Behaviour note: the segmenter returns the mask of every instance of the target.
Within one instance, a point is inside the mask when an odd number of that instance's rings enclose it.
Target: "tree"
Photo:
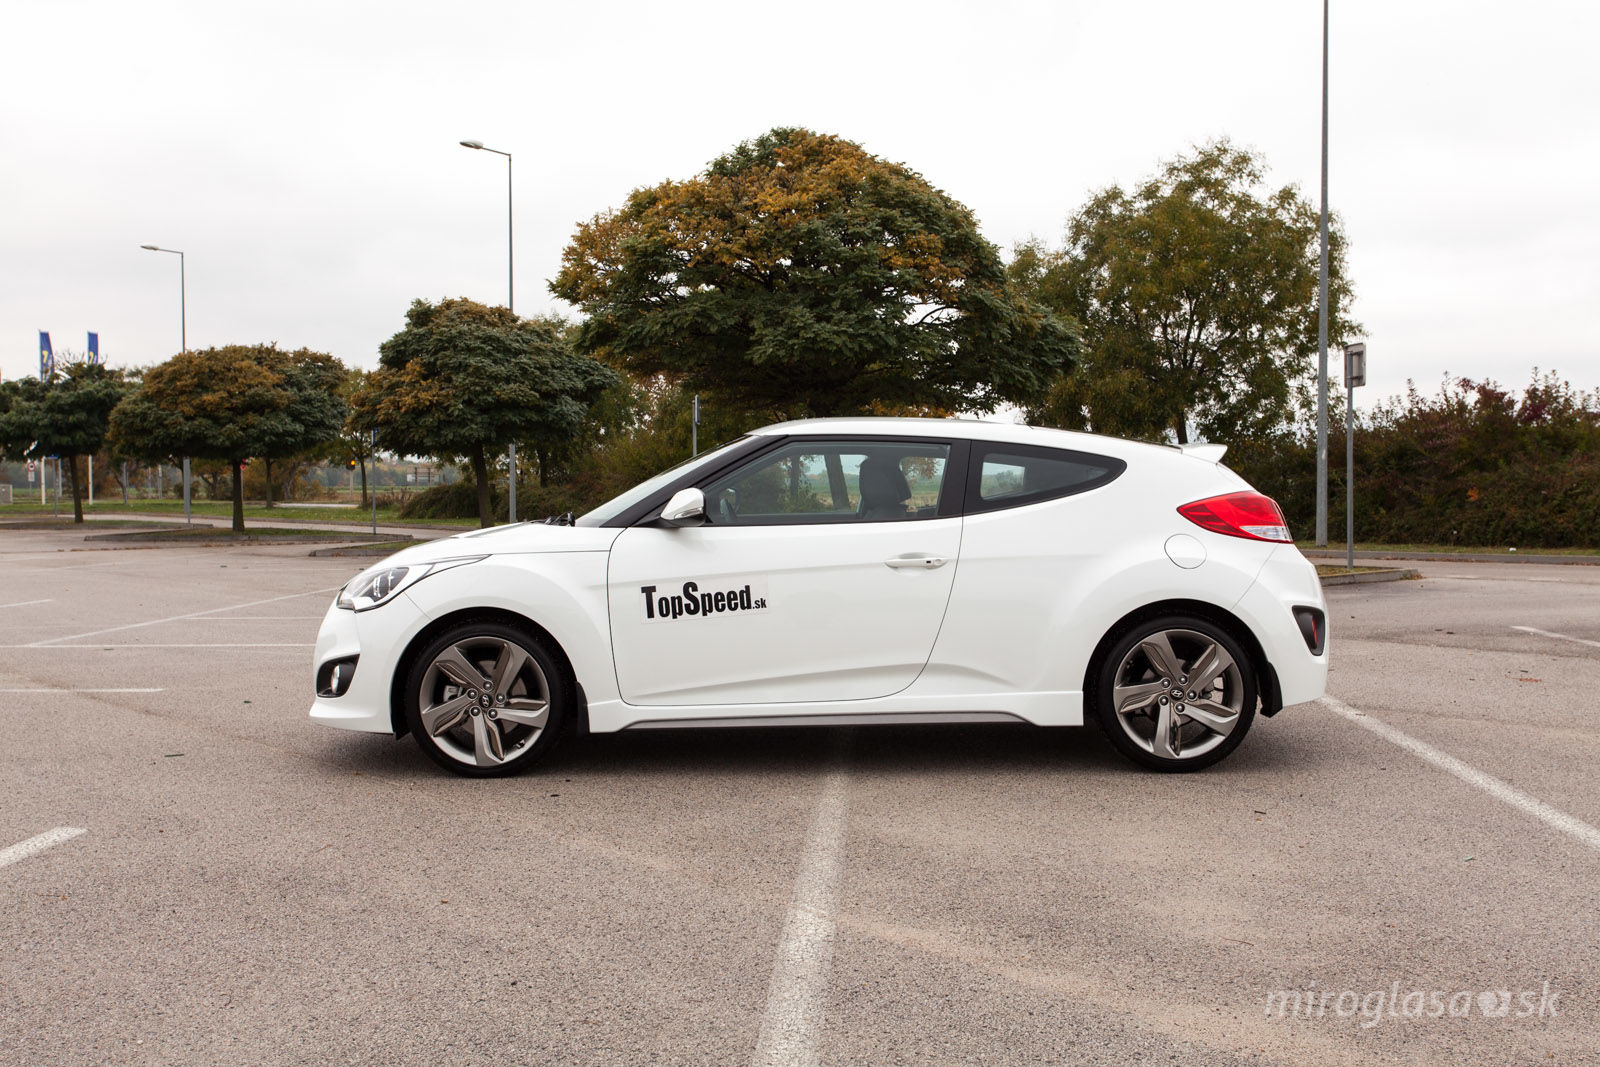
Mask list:
[[[476,482],[479,516],[482,526],[492,525],[488,463],[514,442],[555,445],[578,433],[590,405],[619,378],[615,372],[593,359],[577,354],[549,322],[519,319],[505,307],[490,307],[465,299],[446,299],[434,305],[417,299],[408,311],[405,328],[380,346],[380,362],[354,400],[353,426],[376,429],[379,447],[399,455],[431,456],[469,463]]]
[[[70,355],[48,379],[22,379],[0,384],[0,453],[21,458],[59,456],[64,460],[71,488],[75,523],[83,523],[83,480],[78,469],[80,457],[94,455],[105,444],[110,416],[124,393],[123,372],[80,360],[71,360]]]
[[[580,225],[550,290],[589,315],[576,334],[580,351],[602,352],[639,377],[663,376],[732,407],[797,415],[860,414],[882,405],[974,410],[1038,394],[1052,375],[1068,368],[1078,348],[1072,326],[1010,286],[998,250],[980,235],[971,212],[906,167],[876,158],[854,143],[801,129],[775,129],[716,160],[697,178],[634,191],[625,206]]]
[[[363,423],[363,409],[357,406],[356,399],[366,387],[368,372],[358,368],[349,369],[341,391],[349,407],[345,425],[337,439],[330,444],[329,457],[360,468],[361,491],[360,506],[364,508],[369,503],[368,462],[373,458],[371,443],[373,426]]]
[[[121,453],[146,460],[184,455],[227,462],[233,474],[233,530],[244,531],[241,463],[251,457],[285,457],[336,437],[345,417],[344,402],[337,391],[345,371],[332,356],[307,350],[281,351],[274,345],[232,345],[182,353],[144,372],[142,383],[127,395],[111,416],[113,443]]]
[[[1145,439],[1188,441],[1193,428],[1207,439],[1227,441],[1269,432],[1285,424],[1312,371],[1317,347],[1318,211],[1291,186],[1273,190],[1265,186],[1263,160],[1222,140],[1166,164],[1158,174],[1128,193],[1115,185],[1097,194],[1068,223],[1066,250],[1052,257],[1033,245],[1020,248],[1010,268],[1013,280],[1083,325],[1085,349],[1081,364],[1030,405],[1031,420]],[[1330,342],[1337,343],[1355,328],[1347,317],[1351,300],[1340,228],[1330,225]]]

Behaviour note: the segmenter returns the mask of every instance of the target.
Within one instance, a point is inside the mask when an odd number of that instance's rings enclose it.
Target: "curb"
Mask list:
[[[1570,565],[1600,565],[1600,555],[1567,555],[1466,552],[1457,553],[1414,551],[1357,550],[1354,555],[1359,560],[1414,560],[1471,563],[1516,563]],[[1301,549],[1303,555],[1310,559],[1346,559],[1346,551],[1324,549]]]
[[[1420,572],[1408,567],[1320,576],[1320,581],[1323,586],[1329,586],[1389,582],[1422,578]]]
[[[106,542],[153,547],[213,547],[252,544],[267,544],[290,545],[323,542],[356,542],[376,540],[370,535],[341,534],[337,532],[311,532],[286,535],[249,534],[220,536],[196,535],[165,537],[141,531],[136,533],[94,534],[83,537],[86,542]]]
[[[412,540],[407,544],[397,547],[386,547],[338,546],[311,550],[307,556],[314,557],[348,558],[353,557],[386,557],[413,545],[427,543],[420,540]],[[389,539],[394,542],[402,539]]]

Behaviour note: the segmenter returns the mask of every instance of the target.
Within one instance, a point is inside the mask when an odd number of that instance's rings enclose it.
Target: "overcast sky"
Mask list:
[[[1318,195],[1321,5],[1313,0],[1004,3],[534,3],[17,3],[6,5],[0,90],[0,371],[7,379],[37,372],[36,330],[50,330],[55,348],[81,350],[91,329],[112,365],[149,365],[179,350],[178,258],[139,250],[147,242],[186,252],[189,346],[268,341],[329,351],[351,365],[370,366],[413,298],[458,296],[503,303],[506,291],[505,159],[457,146],[469,138],[515,153],[517,311],[571,310],[545,287],[577,222],[622,203],[631,188],[692,175],[736,143],[783,124],[838,134],[916,170],[975,212],[986,236],[1005,250],[1034,234],[1059,244],[1065,218],[1100,186],[1133,183],[1194,143],[1225,136],[1265,154],[1272,179]],[[1600,9],[1588,3],[1333,2],[1331,206],[1346,220],[1357,315],[1370,337],[1368,402],[1402,390],[1407,377],[1432,392],[1444,371],[1522,385],[1535,364],[1590,388],[1600,384],[1600,118]]]

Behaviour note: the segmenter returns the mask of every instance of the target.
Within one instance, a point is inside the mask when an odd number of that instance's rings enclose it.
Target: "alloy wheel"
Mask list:
[[[1243,719],[1245,683],[1238,663],[1226,648],[1212,637],[1191,629],[1160,629],[1142,638],[1125,654],[1114,676],[1112,689],[1116,722],[1135,745],[1159,759],[1176,761],[1200,758],[1224,743]]]
[[[546,675],[532,655],[514,640],[492,635],[459,639],[437,653],[423,674],[417,703],[424,732],[440,752],[461,764],[491,769],[513,760],[528,750],[544,732],[550,715],[550,688]]]

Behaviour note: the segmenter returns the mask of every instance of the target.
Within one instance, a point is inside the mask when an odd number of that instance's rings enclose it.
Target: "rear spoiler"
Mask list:
[[[1226,452],[1228,446],[1222,444],[1208,443],[1190,443],[1177,446],[1184,454],[1215,463],[1219,463]]]

